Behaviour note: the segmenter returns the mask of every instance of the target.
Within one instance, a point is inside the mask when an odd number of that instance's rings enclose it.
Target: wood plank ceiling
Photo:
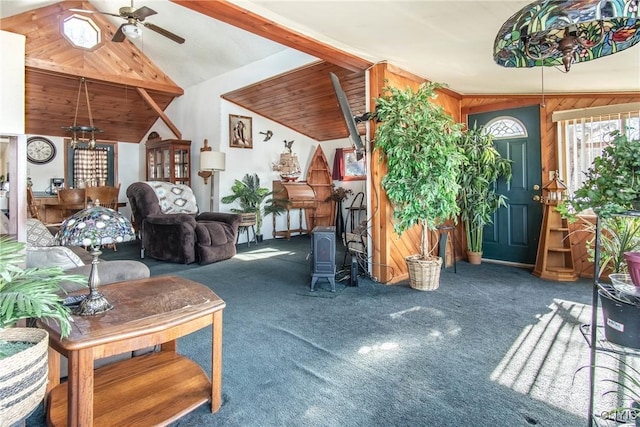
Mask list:
[[[86,78],[94,125],[105,132],[96,136],[103,140],[140,142],[173,99],[183,94],[183,89],[179,87],[130,42],[114,43],[110,41],[117,28],[101,14],[90,15],[102,32],[102,43],[91,51],[73,47],[60,31],[61,21],[72,15],[71,8],[95,10],[91,3],[84,1],[64,1],[57,4],[37,9],[0,20],[0,29],[26,35],[26,132],[32,135],[71,136],[62,128],[72,126],[77,106],[77,125],[90,125],[84,91],[78,99],[80,77]],[[225,94],[223,98],[318,141],[348,137],[348,132],[328,75],[330,71],[338,75],[354,114],[366,112],[364,70],[370,66],[369,62],[315,41],[227,2],[194,2],[187,0],[175,2],[195,11],[320,58],[322,61]],[[176,136],[180,138],[180,130],[174,128]],[[364,133],[363,125],[359,130]]]
[[[92,15],[92,19],[102,32],[102,42],[92,50],[75,48],[60,32],[61,22],[73,14],[69,8],[94,9],[90,3],[79,1],[66,1],[20,14],[0,20],[1,30],[26,35],[26,133],[57,136],[71,136],[63,128],[73,125],[77,105],[77,124],[86,126],[90,124],[85,92],[79,97],[80,77],[86,78],[94,126],[105,131],[96,137],[106,140],[139,142],[168,105],[177,96],[183,94],[183,90],[161,71],[130,42],[114,43],[109,40],[117,29],[102,16],[97,14]]]
[[[365,113],[365,83],[364,72],[353,72],[325,62],[319,62],[222,95],[223,98],[318,141],[324,141],[349,137],[344,118],[339,108],[329,76],[330,71],[338,76],[349,101],[354,116]],[[366,132],[363,123],[358,129],[361,135]]]
[[[324,141],[348,137],[348,131],[335,96],[328,73],[333,72],[340,78],[342,87],[346,94],[351,108],[355,115],[363,114],[366,110],[365,70],[371,66],[370,62],[305,36],[231,3],[222,1],[172,0],[171,1],[215,19],[248,31],[254,34],[316,57],[324,61],[292,71],[222,95],[223,98],[318,141]],[[364,125],[360,125],[357,130],[364,135]]]

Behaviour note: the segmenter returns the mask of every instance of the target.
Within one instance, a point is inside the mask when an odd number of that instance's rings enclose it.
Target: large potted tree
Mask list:
[[[42,329],[14,326],[18,321],[26,319],[49,318],[60,323],[63,336],[67,336],[71,328],[71,313],[63,303],[63,290],[60,286],[61,282],[87,283],[86,276],[64,274],[62,268],[24,268],[26,257],[23,244],[3,234],[0,238],[0,379],[0,419],[4,425],[12,425],[25,417],[41,402],[45,395],[47,381],[48,333]]]
[[[263,218],[269,214],[278,215],[286,211],[286,208],[274,202],[272,191],[265,187],[261,187],[259,176],[255,173],[251,174],[245,174],[242,180],[235,180],[231,189],[232,194],[222,197],[221,201],[226,204],[237,203],[240,207],[230,209],[234,213],[255,215],[256,227],[258,234],[256,237],[258,241],[262,241],[262,230]]]
[[[464,157],[463,173],[459,175],[460,190],[458,200],[460,211],[460,216],[465,228],[468,259],[471,264],[479,264],[482,256],[483,232],[485,225],[493,223],[493,215],[498,208],[506,205],[506,197],[496,192],[498,178],[505,178],[508,182],[511,178],[511,162],[507,159],[503,158],[495,147],[492,135],[483,132],[475,126],[464,131],[458,143]]]
[[[406,257],[411,287],[420,290],[433,290],[438,288],[442,259],[433,254],[437,246],[431,244],[428,231],[436,231],[437,226],[449,220],[455,221],[459,212],[457,201],[459,178],[463,157],[457,146],[457,142],[461,135],[462,124],[456,123],[443,107],[433,101],[437,95],[436,91],[443,84],[427,82],[420,85],[417,90],[385,87],[382,96],[376,99],[376,113],[378,121],[375,134],[375,148],[382,153],[381,159],[386,160],[387,172],[381,182],[394,211],[394,231],[399,235],[409,228],[417,225],[422,227],[420,253]]]

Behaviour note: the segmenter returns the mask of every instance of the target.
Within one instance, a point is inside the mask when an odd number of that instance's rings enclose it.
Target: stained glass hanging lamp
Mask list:
[[[497,35],[494,44],[494,59],[500,66],[509,67],[563,66],[567,73],[573,63],[584,62],[616,53],[631,47],[640,41],[640,23],[639,0],[537,0],[516,13],[504,23]]]

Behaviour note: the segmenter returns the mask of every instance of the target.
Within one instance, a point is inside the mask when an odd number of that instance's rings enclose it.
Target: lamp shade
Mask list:
[[[103,245],[123,242],[135,239],[135,233],[131,224],[124,216],[115,210],[99,206],[94,206],[78,212],[65,220],[62,224],[56,236],[61,245],[85,246],[98,247]]]
[[[497,64],[506,67],[563,66],[567,72],[573,62],[583,62],[620,52],[640,42],[640,15],[637,0],[538,0],[528,5],[508,19],[499,30],[494,43],[494,59]]]
[[[226,157],[225,153],[221,152],[207,151],[203,151],[200,155],[200,170],[203,171],[207,170],[214,171],[224,171],[225,169]]]

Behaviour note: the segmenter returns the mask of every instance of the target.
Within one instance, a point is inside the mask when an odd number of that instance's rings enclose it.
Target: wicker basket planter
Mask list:
[[[0,360],[0,425],[12,425],[25,418],[38,406],[45,396],[48,373],[48,332],[35,328],[7,328],[0,330],[0,340],[30,342],[35,344],[21,352],[9,357]]]
[[[442,258],[438,257],[429,257],[426,259],[422,259],[420,255],[413,255],[405,258],[407,263],[411,288],[423,291],[429,291],[437,289],[439,286],[439,281],[442,263]]]

